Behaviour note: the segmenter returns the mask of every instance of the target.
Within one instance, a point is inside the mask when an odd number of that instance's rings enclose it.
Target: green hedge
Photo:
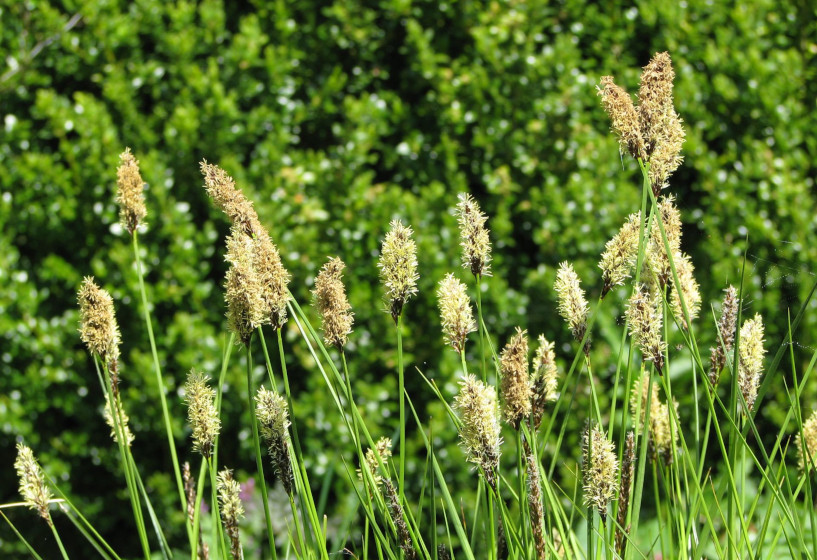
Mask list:
[[[569,360],[575,349],[556,311],[552,284],[559,261],[572,260],[593,300],[601,290],[597,261],[606,241],[640,202],[635,164],[622,159],[594,87],[605,73],[635,92],[640,67],[659,49],[671,52],[676,70],[676,108],[686,123],[685,162],[671,182],[685,221],[684,249],[693,255],[705,307],[697,328],[712,340],[714,329],[709,309],[727,283],[738,283],[746,254],[745,312],[767,316],[768,349],[776,349],[786,329],[786,309],[797,310],[813,283],[817,253],[814,187],[817,138],[813,133],[817,78],[816,7],[762,0],[733,6],[695,0],[679,3],[344,1],[329,2],[103,1],[85,3],[30,1],[0,7],[2,141],[0,149],[0,334],[0,503],[16,499],[12,447],[22,437],[105,531],[123,530],[126,547],[137,543],[122,517],[122,492],[92,366],[78,338],[75,294],[83,276],[92,275],[114,295],[123,335],[123,390],[136,435],[135,455],[157,490],[172,508],[173,493],[146,333],[142,324],[129,238],[118,225],[114,193],[116,157],[128,145],[142,164],[149,213],[142,248],[178,441],[188,443],[178,388],[192,366],[214,375],[225,342],[222,293],[224,220],[206,199],[197,165],[203,157],[228,169],[252,201],[280,247],[298,299],[307,303],[312,280],[327,256],[340,255],[349,266],[346,278],[357,322],[349,347],[353,375],[372,421],[386,434],[395,429],[394,344],[375,275],[379,244],[391,218],[400,217],[417,230],[421,296],[407,307],[408,361],[453,390],[457,361],[439,337],[434,284],[459,263],[453,206],[458,192],[472,191],[490,217],[495,258],[485,304],[489,326],[502,342],[517,324],[556,341],[561,360]],[[323,410],[330,409],[304,347],[293,345],[301,364],[293,364],[310,468],[320,482],[344,446]],[[248,435],[241,418],[241,368],[236,364],[225,409],[225,429]],[[614,325],[599,323],[594,336],[603,380],[616,370],[605,340]],[[451,476],[472,487],[451,433],[443,432],[438,445],[451,445]],[[816,321],[813,313],[796,335],[796,360],[810,353]],[[225,454],[239,470],[254,468],[241,438]],[[343,495],[328,502],[331,516],[349,505]],[[426,385],[410,374],[408,391],[422,396]],[[424,414],[442,418],[442,411],[418,398]],[[35,524],[16,511],[13,519],[36,535]],[[15,550],[10,532],[0,528],[3,550]],[[345,492],[342,474],[326,487]],[[772,422],[780,411],[771,406],[762,415]],[[286,338],[298,340],[291,325]]]

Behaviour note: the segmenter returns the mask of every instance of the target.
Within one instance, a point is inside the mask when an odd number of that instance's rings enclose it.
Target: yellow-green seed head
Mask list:
[[[661,459],[667,466],[671,463],[677,448],[678,432],[671,424],[672,420],[669,406],[660,399],[658,383],[650,382],[650,372],[644,371],[631,392],[630,405],[632,414],[641,430],[644,430],[647,408],[650,407],[649,422],[650,444],[651,456],[653,460]],[[676,418],[678,413],[678,402],[673,402]]]
[[[288,494],[292,494],[293,474],[289,454],[289,436],[288,429],[290,425],[288,417],[288,407],[286,399],[282,396],[260,386],[255,398],[256,404],[256,413],[260,428],[261,436],[267,446],[273,467],[285,490]]]
[[[684,160],[680,154],[685,140],[685,131],[681,119],[672,107],[670,107],[663,121],[657,137],[655,139],[655,148],[650,158],[649,177],[654,195],[658,196],[661,190],[668,186],[668,179],[677,169]]]
[[[797,450],[798,458],[798,466],[801,472],[809,471],[817,465],[817,410],[815,410],[803,425],[802,434],[798,433],[795,439],[795,446]]]
[[[488,483],[493,486],[496,484],[496,473],[499,463],[501,441],[499,420],[497,412],[497,397],[495,389],[478,380],[475,376],[468,374],[460,382],[460,392],[455,398],[455,407],[460,413],[462,421],[460,432],[461,444],[465,451],[467,460],[481,468]]]
[[[194,442],[194,450],[200,452],[206,459],[211,457],[214,444],[221,427],[215,403],[216,391],[207,384],[209,377],[191,370],[188,375],[185,385],[185,397],[188,407],[188,418],[192,431],[192,435]]]
[[[225,300],[227,304],[228,327],[240,343],[247,345],[254,330],[261,325],[269,322],[269,308],[263,296],[262,282],[254,265],[254,250],[255,244],[252,238],[233,226],[227,241],[227,252],[225,258],[231,265],[226,274],[225,287]]]
[[[120,333],[116,319],[114,309],[113,300],[109,293],[96,285],[92,277],[85,277],[78,293],[78,301],[80,309],[80,334],[90,353],[99,356],[112,372],[117,370],[117,366],[120,353],[119,346],[121,342]]]
[[[671,309],[676,319],[684,330],[688,329],[688,325],[684,313],[680,295],[682,294],[690,319],[694,319],[698,317],[701,306],[701,297],[698,284],[693,275],[694,267],[691,262],[691,258],[685,253],[678,252],[673,257],[679,282],[676,286],[673,279],[673,289],[670,303]]]
[[[602,298],[615,286],[622,285],[629,278],[635,265],[638,251],[640,222],[640,212],[630,215],[617,234],[607,243],[599,265],[602,271],[602,277],[604,284],[602,292]]]
[[[562,262],[559,267],[554,288],[557,294],[559,314],[567,321],[575,340],[581,342],[586,332],[587,323],[588,307],[584,292],[581,288],[579,278],[570,263]],[[585,346],[585,352],[588,352],[589,340]]]
[[[120,220],[123,226],[132,234],[147,214],[143,192],[144,184],[139,169],[139,164],[128,148],[120,156],[120,165],[117,169],[117,201],[120,206]]]
[[[655,218],[652,223],[649,242],[647,247],[646,260],[650,268],[660,284],[661,289],[673,279],[671,267],[668,255],[658,222]],[[669,248],[673,258],[681,252],[681,223],[680,213],[674,202],[674,196],[662,197],[658,202],[658,211],[657,215],[662,221]]]
[[[741,392],[746,403],[747,411],[751,411],[754,406],[763,370],[763,361],[765,356],[764,341],[764,328],[761,316],[757,313],[753,318],[745,321],[740,330],[738,384]]]
[[[610,118],[613,131],[619,139],[621,152],[629,153],[632,157],[645,159],[644,142],[642,138],[638,115],[631,96],[622,88],[615,84],[612,76],[603,76],[597,91],[601,98],[602,105]]]
[[[489,231],[485,226],[488,217],[481,211],[477,202],[468,193],[461,193],[458,197],[457,211],[461,242],[463,267],[469,270],[476,276],[490,276],[491,246],[489,235]]]
[[[618,462],[612,442],[608,441],[603,431],[594,426],[586,429],[583,439],[583,474],[584,506],[589,507],[594,507],[603,519],[606,519],[608,505],[615,495],[618,478]]]
[[[289,301],[288,285],[291,278],[289,273],[283,265],[277,248],[266,230],[259,225],[252,239],[252,264],[255,270],[260,286],[260,295],[264,303],[265,324],[269,323],[275,329],[282,328],[287,319],[287,305]]]
[[[215,165],[209,164],[204,159],[199,165],[204,178],[206,191],[218,208],[224,212],[236,228],[248,235],[253,236],[261,227],[257,214],[252,204],[236,186],[234,179],[227,174],[223,169]]]
[[[373,479],[375,486],[379,486],[384,480],[384,474],[388,479],[388,473],[381,474],[381,470],[378,462],[377,455],[379,455],[380,459],[384,466],[388,465],[388,461],[392,456],[392,439],[385,437],[381,437],[376,443],[376,454],[374,449],[367,449],[365,456],[365,463]],[[363,480],[362,472],[358,471],[359,477]]]
[[[412,238],[413,231],[410,226],[404,226],[400,220],[393,220],[390,225],[391,229],[386,235],[381,248],[381,256],[378,263],[381,279],[384,285],[389,306],[389,311],[396,322],[402,311],[404,305],[410,297],[417,293],[417,279],[418,281],[416,246]]]
[[[17,443],[17,457],[14,464],[19,480],[19,491],[28,507],[37,511],[39,515],[50,525],[52,525],[51,518],[48,507],[48,503],[52,496],[51,492],[46,485],[44,475],[31,449],[22,443]]]
[[[114,442],[119,442],[118,433],[123,432],[126,445],[130,447],[135,438],[129,427],[129,418],[122,408],[121,404],[118,403],[116,407],[118,412],[117,425],[111,412],[110,402],[107,400],[103,411],[103,415],[107,424],[111,429],[111,436]]]
[[[538,347],[534,359],[534,373],[532,377],[533,396],[532,401],[532,418],[536,429],[540,426],[546,404],[557,399],[558,370],[555,361],[554,343],[547,341],[543,334],[538,336]]]
[[[447,344],[449,345],[458,353],[463,351],[467,335],[476,330],[476,326],[466,286],[455,277],[453,273],[449,273],[439,284],[437,294],[443,333]]]
[[[532,405],[531,401],[533,396],[528,364],[528,342],[526,332],[517,327],[516,332],[511,338],[502,351],[500,358],[501,388],[503,404],[503,415],[505,419],[514,429],[518,429],[519,423],[530,415]]]
[[[630,334],[639,347],[645,360],[653,362],[660,374],[664,363],[663,353],[666,348],[666,344],[663,340],[661,331],[662,319],[660,308],[660,295],[650,294],[643,284],[637,284],[629,300],[626,315],[628,321]]]
[[[345,345],[348,335],[352,332],[353,316],[342,279],[343,272],[345,265],[340,258],[332,258],[323,266],[316,279],[313,293],[315,302],[322,319],[322,328],[324,335],[324,341],[326,345],[341,348]]]
[[[226,532],[230,540],[231,550],[231,555],[234,560],[238,560],[243,558],[243,553],[240,541],[238,522],[240,518],[244,516],[244,509],[240,497],[240,484],[232,477],[232,471],[228,469],[224,469],[218,473],[217,482],[217,487],[220,510],[222,521]]]

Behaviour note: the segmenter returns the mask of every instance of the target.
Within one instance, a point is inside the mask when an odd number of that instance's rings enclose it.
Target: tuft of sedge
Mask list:
[[[230,541],[230,552],[233,560],[239,560],[243,558],[243,552],[240,540],[238,523],[240,519],[244,514],[244,509],[240,497],[240,484],[233,478],[232,471],[228,469],[224,469],[218,473],[217,480],[217,487],[220,510],[222,520],[225,530]]]
[[[481,468],[486,481],[492,488],[496,487],[501,442],[499,418],[497,412],[497,397],[495,389],[478,380],[473,374],[467,374],[460,382],[460,390],[455,399],[454,408],[459,411],[462,421],[460,432],[461,444],[465,452],[467,460]]]
[[[760,315],[756,314],[753,318],[745,321],[740,330],[738,379],[738,385],[746,405],[747,414],[753,410],[763,370],[763,361],[765,356],[764,341],[764,326]]]
[[[220,431],[221,425],[215,402],[216,391],[207,384],[209,377],[192,369],[188,374],[185,386],[185,398],[188,408],[188,419],[191,427],[194,444],[194,450],[200,453],[206,458],[211,458],[215,441]]]
[[[503,405],[503,414],[505,421],[515,429],[519,429],[519,422],[531,415],[533,393],[529,373],[528,356],[528,341],[526,332],[517,327],[516,331],[501,352],[500,361],[501,390]]]
[[[392,439],[385,437],[381,437],[376,443],[374,449],[368,448],[365,455],[365,466],[369,471],[376,487],[380,486],[384,479],[384,477],[381,473],[380,464],[378,461],[378,455],[384,467],[388,464],[388,460],[392,457]],[[364,478],[363,473],[359,468],[358,475],[362,481]],[[387,479],[389,474],[383,473]]]
[[[738,305],[737,290],[731,285],[727,287],[721,309],[721,315],[717,326],[718,332],[718,344],[710,349],[710,360],[709,379],[712,387],[716,387],[719,381],[721,373],[726,364],[726,359],[727,355],[733,348],[735,339],[737,319]]]
[[[31,449],[22,443],[17,443],[17,456],[14,464],[19,480],[19,491],[28,507],[37,511],[38,515],[46,521],[48,525],[54,527],[49,510],[49,501],[52,497],[50,489],[46,486],[44,474]]]
[[[471,271],[475,277],[486,276],[491,276],[490,264],[491,258],[491,245],[489,235],[489,231],[485,226],[488,217],[480,209],[479,205],[469,193],[460,193],[458,197],[457,212],[461,243],[463,267]]]
[[[120,220],[122,225],[132,235],[147,214],[143,190],[144,182],[140,174],[139,163],[127,147],[119,157],[120,165],[117,169],[117,202],[120,206]]]
[[[606,245],[599,264],[602,274],[603,285],[602,298],[615,286],[622,285],[631,275],[636,262],[639,242],[640,222],[640,212],[630,215],[619,231]]]
[[[586,333],[587,326],[588,306],[584,292],[580,286],[580,280],[572,265],[567,262],[561,262],[554,286],[558,300],[558,312],[567,323],[576,341],[581,343]],[[583,349],[585,354],[589,354],[590,339],[588,339]]]
[[[91,354],[99,356],[111,374],[114,394],[118,394],[118,363],[120,352],[121,337],[115,314],[113,300],[109,293],[98,286],[94,281],[94,277],[85,277],[78,293],[78,299],[80,318],[80,336]]]
[[[631,429],[626,436],[625,450],[622,458],[621,479],[618,500],[618,509],[616,521],[615,540],[615,549],[619,557],[624,558],[624,552],[626,545],[625,534],[629,534],[630,527],[626,525],[627,518],[630,505],[632,485],[634,479],[635,465],[636,459],[634,434]]]
[[[802,433],[798,433],[795,438],[795,446],[797,450],[798,458],[798,467],[802,473],[809,472],[817,463],[817,410],[815,410],[803,424]]]
[[[105,406],[103,412],[104,419],[111,430],[111,436],[114,442],[119,443],[118,433],[123,433],[126,445],[130,447],[135,438],[129,427],[129,417],[123,410],[121,402],[117,401],[116,408],[118,413],[117,422],[115,422],[111,410],[110,401],[106,400]]]
[[[417,293],[418,268],[416,244],[412,238],[413,232],[410,226],[404,226],[400,220],[393,220],[390,224],[390,230],[386,235],[382,244],[380,258],[378,263],[381,279],[385,288],[388,305],[388,310],[396,323],[402,312],[403,307],[410,297]]]
[[[626,313],[630,335],[634,339],[642,353],[645,361],[652,361],[659,373],[663,372],[665,343],[662,338],[661,330],[662,320],[662,315],[659,308],[660,302],[660,295],[654,295],[649,293],[643,284],[637,284],[628,302]]]
[[[254,245],[253,239],[234,226],[227,240],[227,250],[225,259],[230,265],[226,274],[225,285],[225,299],[227,306],[228,329],[236,336],[237,342],[248,345],[253,332],[257,327],[269,322],[268,307],[263,297],[261,280],[254,265],[254,257],[253,253]]]
[[[595,426],[588,426],[584,432],[582,449],[583,455],[583,472],[584,506],[595,508],[604,522],[606,520],[608,505],[615,495],[618,477],[618,460],[615,453],[614,444],[608,440],[604,432]]]
[[[466,286],[450,272],[439,283],[437,292],[442,328],[445,340],[457,353],[463,352],[467,335],[476,330],[476,325]]]
[[[554,343],[548,341],[543,335],[539,335],[537,348],[534,359],[534,372],[532,378],[531,418],[536,429],[540,427],[546,404],[557,399],[558,370],[555,361]]]
[[[639,116],[631,96],[621,87],[616,85],[612,76],[603,76],[600,81],[600,85],[597,89],[603,107],[610,117],[613,131],[619,139],[621,153],[629,153],[632,157],[646,160],[646,154],[644,142],[641,135]]]
[[[348,335],[352,332],[353,316],[342,279],[345,263],[339,258],[331,258],[322,268],[316,278],[313,293],[315,304],[321,316],[324,343],[329,346],[335,346],[342,349],[347,341]]]
[[[289,436],[288,429],[290,425],[288,417],[288,406],[285,398],[278,394],[268,390],[264,387],[260,387],[255,397],[256,405],[256,415],[259,423],[261,436],[267,445],[269,455],[277,476],[281,481],[285,491],[291,495],[293,491],[293,473],[289,453]]]

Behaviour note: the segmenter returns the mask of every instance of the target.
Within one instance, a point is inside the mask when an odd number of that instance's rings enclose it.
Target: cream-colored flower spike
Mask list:
[[[460,392],[455,398],[454,408],[459,411],[462,419],[462,424],[460,431],[461,444],[465,451],[467,460],[481,468],[487,482],[494,488],[497,481],[496,477],[499,463],[501,441],[499,420],[497,412],[497,397],[495,389],[478,380],[474,375],[468,374],[460,382]]]
[[[586,429],[583,439],[583,477],[584,503],[586,507],[594,507],[603,519],[606,519],[608,505],[615,495],[618,478],[618,462],[613,444],[598,427],[593,426]]]
[[[53,526],[48,507],[49,501],[53,495],[45,483],[45,477],[31,449],[22,443],[17,443],[17,457],[14,464],[19,480],[19,491],[28,507],[37,511],[39,515],[51,526]]]
[[[440,281],[437,292],[442,328],[446,343],[452,347],[458,354],[464,350],[467,335],[476,330],[476,325],[466,286],[450,272]]]
[[[403,307],[410,297],[417,293],[418,268],[416,244],[412,238],[413,232],[410,226],[404,226],[400,220],[393,220],[390,225],[391,229],[386,235],[381,248],[381,256],[378,263],[381,278],[385,288],[388,304],[388,310],[396,323],[401,314]]]
[[[745,321],[740,331],[739,352],[738,385],[746,404],[747,412],[753,410],[763,370],[763,361],[765,356],[764,341],[764,328],[761,316],[757,313],[753,318]]]
[[[569,262],[561,262],[554,287],[557,294],[558,302],[558,312],[567,322],[576,341],[581,342],[585,336],[587,327],[588,306],[584,292],[580,286],[580,279]],[[589,338],[583,349],[585,353],[589,353]]]
[[[147,214],[143,192],[144,184],[139,169],[139,163],[127,147],[125,151],[120,156],[120,165],[117,169],[117,201],[120,206],[120,220],[123,226],[132,235]]]
[[[332,258],[323,266],[316,279],[313,293],[316,306],[321,315],[322,321],[322,329],[324,333],[324,341],[327,345],[343,348],[352,329],[353,319],[353,314],[346,295],[346,291],[342,280],[342,276],[345,265],[340,258]]]
[[[488,217],[481,211],[477,202],[468,193],[461,193],[458,197],[457,211],[461,242],[463,267],[469,270],[476,276],[490,276],[491,246],[489,235],[489,231],[485,226]]]

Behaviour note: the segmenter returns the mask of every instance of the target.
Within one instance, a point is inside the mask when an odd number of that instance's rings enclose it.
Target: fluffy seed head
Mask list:
[[[490,276],[491,246],[489,235],[489,231],[485,226],[488,217],[481,211],[479,205],[468,193],[461,193],[458,198],[457,210],[461,241],[463,267],[469,270],[476,276]]]
[[[680,154],[685,138],[685,131],[681,119],[672,107],[670,106],[655,140],[655,147],[650,159],[649,176],[654,196],[658,196],[661,190],[667,187],[669,178],[677,169],[684,160]]]
[[[613,442],[608,441],[603,431],[596,427],[587,427],[583,439],[583,477],[584,503],[586,507],[595,507],[602,518],[606,518],[608,505],[615,495],[617,478],[618,464]]]
[[[269,322],[268,306],[263,297],[262,283],[254,264],[254,240],[233,226],[230,235],[227,239],[227,252],[225,258],[230,264],[225,280],[228,327],[236,336],[239,342],[247,345],[254,330],[263,324]]]
[[[111,436],[114,441],[118,443],[118,432],[123,432],[126,445],[130,447],[135,438],[129,427],[129,418],[122,408],[121,403],[117,402],[116,408],[118,412],[118,429],[111,412],[110,401],[106,399],[106,402],[103,413],[106,422],[111,429]]]
[[[617,234],[607,243],[599,265],[602,271],[603,286],[602,297],[615,286],[622,285],[631,275],[636,262],[639,240],[640,212],[630,215]]]
[[[627,152],[635,158],[646,158],[644,142],[641,136],[639,117],[630,94],[619,86],[615,84],[612,76],[603,76],[597,91],[601,98],[602,105],[609,116],[612,124],[612,129],[619,139],[621,152]]]
[[[120,220],[123,226],[132,234],[147,214],[145,204],[143,191],[144,185],[139,169],[139,164],[128,148],[124,151],[120,156],[120,165],[117,169],[117,184],[118,188],[116,200],[120,206]]]
[[[673,279],[672,271],[668,255],[658,222],[654,219],[652,223],[649,242],[647,248],[647,262],[653,273],[658,280],[662,289]],[[673,258],[681,252],[681,222],[680,213],[674,202],[674,196],[661,197],[658,203],[657,217],[661,219],[669,248]]]
[[[671,413],[668,405],[660,400],[658,383],[650,382],[650,373],[645,371],[637,381],[631,393],[630,405],[633,416],[641,429],[645,428],[647,406],[650,406],[649,425],[651,458],[655,460],[660,459],[667,465],[671,464],[677,447],[678,434],[677,429],[672,427]],[[678,413],[678,403],[673,401],[676,417]]]
[[[437,292],[442,328],[446,342],[458,353],[463,352],[467,335],[476,330],[476,326],[466,286],[450,272],[439,284]]]
[[[645,140],[648,155],[652,154],[656,146],[661,127],[668,111],[672,109],[673,103],[673,83],[675,75],[668,52],[663,52],[656,54],[644,68],[641,76],[638,96],[639,102],[638,112],[641,130]]]
[[[50,525],[52,525],[51,517],[48,508],[48,503],[52,495],[46,484],[44,475],[31,449],[22,443],[17,443],[17,457],[14,464],[19,480],[19,491],[28,507],[37,511],[39,515]]]
[[[475,376],[468,374],[460,382],[460,392],[455,398],[455,408],[461,413],[462,425],[460,432],[461,444],[465,451],[468,460],[481,468],[488,483],[494,487],[496,483],[496,473],[499,463],[501,441],[499,419],[497,413],[497,398],[495,389],[478,380]]]
[[[257,214],[252,204],[235,185],[235,181],[220,167],[210,164],[203,160],[199,165],[204,178],[206,191],[213,200],[217,207],[225,213],[235,227],[246,234],[252,236],[261,228]]]
[[[751,411],[754,406],[760,382],[760,378],[763,372],[763,362],[765,354],[764,343],[764,328],[761,316],[757,313],[753,318],[745,321],[740,330],[738,385],[746,403],[747,411]]]
[[[382,483],[383,479],[379,465],[377,455],[379,455],[382,462],[385,466],[392,455],[392,439],[385,437],[381,437],[376,443],[376,454],[374,449],[367,449],[365,456],[365,464],[371,474],[376,487]],[[359,469],[358,474],[361,480],[363,479],[362,473]]]
[[[286,400],[280,395],[272,392],[261,386],[256,395],[256,413],[260,428],[262,439],[266,442],[273,466],[287,494],[292,494],[293,473],[289,455],[289,439],[288,428],[290,424],[288,417],[288,408]]]
[[[666,347],[666,343],[662,339],[661,333],[662,317],[660,309],[660,295],[651,295],[642,284],[637,284],[629,300],[626,315],[629,325],[630,335],[638,345],[646,361],[652,361],[658,371],[662,372],[664,361],[663,353]]]
[[[324,333],[324,341],[327,345],[341,348],[345,345],[348,335],[352,332],[353,316],[342,279],[342,275],[345,265],[340,258],[332,258],[323,266],[316,279],[313,293],[316,305],[321,315],[322,321],[322,329]]]
[[[408,299],[417,292],[416,284],[418,279],[417,266],[416,245],[412,238],[413,231],[410,226],[404,226],[400,220],[393,220],[390,225],[391,229],[386,235],[382,245],[381,256],[378,265],[380,269],[380,276],[385,288],[390,312],[395,322],[402,312],[402,308]]]
[[[688,329],[688,325],[684,313],[680,295],[682,294],[690,319],[694,319],[698,317],[701,306],[701,297],[698,284],[693,275],[694,267],[691,262],[691,258],[687,254],[679,252],[674,255],[673,260],[675,265],[679,283],[677,286],[673,279],[673,289],[671,297],[670,305],[672,312],[683,329]]]
[[[531,412],[532,389],[528,364],[528,342],[526,332],[517,327],[516,332],[511,338],[502,351],[500,358],[501,382],[501,387],[503,402],[503,414],[505,419],[513,428],[518,429],[520,421],[528,417]]]
[[[817,411],[812,411],[811,415],[803,425],[802,436],[798,433],[795,439],[795,446],[797,450],[798,458],[798,466],[801,472],[806,472],[811,470],[817,463]]]
[[[581,342],[585,335],[587,325],[588,305],[583,291],[580,286],[580,281],[571,264],[564,262],[560,264],[554,288],[558,298],[558,313],[567,321],[575,340]],[[589,350],[589,340],[585,347],[585,353]]]
[[[557,400],[557,393],[558,373],[555,361],[554,343],[547,341],[543,334],[538,336],[538,347],[534,359],[534,372],[532,380],[533,393],[532,402],[532,417],[535,428],[539,428],[543,415],[546,403]]]
[[[711,353],[709,379],[713,387],[717,386],[722,371],[726,363],[726,356],[733,348],[735,336],[738,306],[737,291],[731,284],[726,290],[726,294],[722,306],[720,320],[718,324],[718,332],[719,336],[717,345],[710,349]]]
[[[200,452],[205,458],[210,458],[214,444],[220,430],[220,421],[214,400],[217,392],[207,384],[209,377],[191,370],[188,375],[185,385],[185,397],[188,407],[188,416],[194,442],[194,450]]]
[[[116,319],[114,309],[113,300],[109,293],[95,284],[93,277],[85,277],[78,293],[78,301],[80,309],[80,331],[81,339],[86,345],[90,353],[98,355],[112,372],[116,371],[120,353],[119,346],[121,342],[120,333]]]
[[[231,470],[225,469],[218,473],[217,484],[218,496],[222,521],[231,544],[231,555],[234,560],[238,560],[244,557],[240,541],[238,523],[239,519],[244,516],[244,509],[240,497],[240,484],[233,478]]]
[[[287,304],[289,300],[288,284],[291,278],[289,273],[283,265],[277,248],[266,230],[260,226],[252,238],[252,265],[255,270],[260,286],[260,294],[264,304],[265,323],[269,323],[275,329],[282,328],[287,319]]]

